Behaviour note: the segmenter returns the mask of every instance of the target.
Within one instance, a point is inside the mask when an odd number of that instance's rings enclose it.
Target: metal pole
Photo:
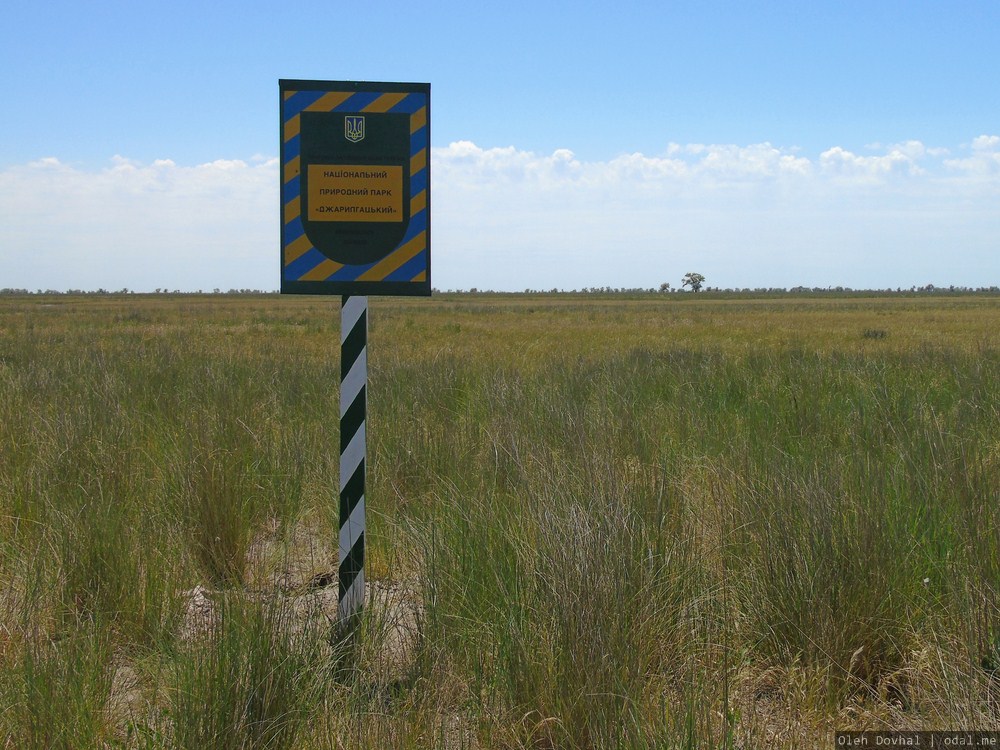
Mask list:
[[[340,458],[339,559],[339,622],[346,627],[363,607],[365,598],[364,577],[366,438],[367,330],[367,296],[343,296],[342,300],[341,321]]]

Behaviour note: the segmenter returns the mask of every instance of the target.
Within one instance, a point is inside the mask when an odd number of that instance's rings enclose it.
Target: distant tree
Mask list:
[[[699,273],[691,272],[684,275],[682,286],[690,286],[692,291],[696,293],[700,291],[705,280],[705,277]]]
[[[666,293],[670,291],[670,284],[669,282],[665,282],[660,285],[659,290],[662,293]]]

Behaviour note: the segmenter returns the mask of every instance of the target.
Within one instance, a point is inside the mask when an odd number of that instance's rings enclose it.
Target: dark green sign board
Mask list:
[[[279,81],[281,124],[281,289],[282,293],[356,295],[430,295],[431,285],[430,240],[430,166],[429,162],[430,84],[283,80]]]

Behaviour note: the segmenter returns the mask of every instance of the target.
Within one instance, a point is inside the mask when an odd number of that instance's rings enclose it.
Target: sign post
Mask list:
[[[366,464],[367,319],[367,296],[343,297],[341,316],[340,454],[339,566],[338,570],[339,588],[338,611],[340,622],[345,623],[362,608],[364,600],[365,492]]]
[[[430,231],[430,166],[429,162],[430,84],[280,80],[281,246],[281,293],[342,295],[341,322],[339,608],[340,623],[349,628],[365,604],[364,584],[368,295],[431,295]]]

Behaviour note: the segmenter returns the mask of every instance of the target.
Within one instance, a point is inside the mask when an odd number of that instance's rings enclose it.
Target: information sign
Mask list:
[[[430,236],[430,84],[280,80],[281,161],[281,293],[356,295],[429,295],[431,290]]]

